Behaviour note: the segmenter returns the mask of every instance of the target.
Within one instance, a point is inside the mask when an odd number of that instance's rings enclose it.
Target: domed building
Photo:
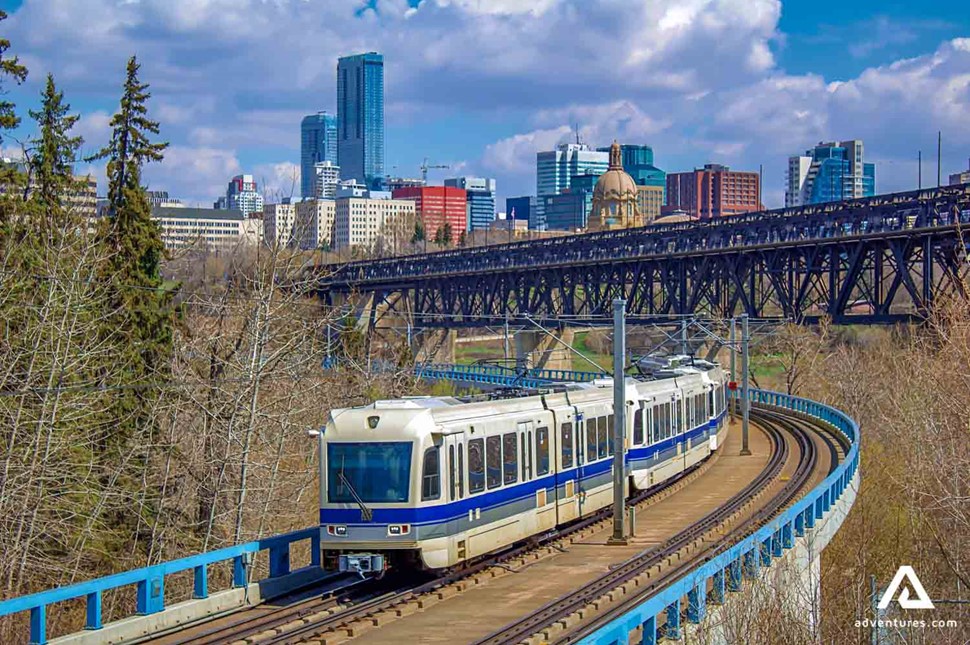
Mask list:
[[[587,230],[590,232],[612,230],[643,226],[644,222],[638,207],[638,189],[632,177],[623,170],[621,147],[615,140],[610,149],[610,162],[608,171],[600,176],[594,188],[591,211],[588,220]]]

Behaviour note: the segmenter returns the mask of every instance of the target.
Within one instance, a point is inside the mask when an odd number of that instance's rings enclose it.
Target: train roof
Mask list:
[[[486,394],[460,397],[448,396],[409,396],[396,399],[378,400],[363,406],[333,411],[337,413],[349,410],[364,411],[369,410],[416,414],[424,410],[431,410],[436,422],[445,422],[470,417],[531,411],[544,408],[543,397],[551,408],[601,398],[606,390],[612,390],[613,378],[605,377],[590,382],[557,384],[535,389],[511,388]],[[687,356],[651,357],[650,369],[638,375],[626,377],[627,387],[641,395],[646,395],[663,389],[679,378],[702,375],[717,367],[715,363],[693,359]],[[493,404],[502,401],[501,412]],[[637,364],[643,369],[644,362],[641,358]]]

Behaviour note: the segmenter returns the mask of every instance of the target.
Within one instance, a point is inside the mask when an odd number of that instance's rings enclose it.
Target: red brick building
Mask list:
[[[451,243],[457,244],[462,234],[467,228],[467,193],[465,189],[442,186],[417,186],[413,187],[404,187],[393,190],[392,195],[393,199],[407,199],[415,201],[416,217],[423,225],[426,237],[429,242],[434,241],[437,231],[447,223],[451,224]]]
[[[666,180],[667,203],[662,210],[665,215],[680,211],[686,212],[691,218],[698,219],[715,218],[762,210],[760,203],[760,178],[757,172],[732,171],[726,166],[715,164],[708,164],[701,168],[688,172],[668,174]]]

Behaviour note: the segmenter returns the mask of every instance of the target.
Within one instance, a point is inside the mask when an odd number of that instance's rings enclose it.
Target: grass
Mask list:
[[[504,347],[502,341],[481,341],[483,342],[457,344],[455,348],[455,362],[460,365],[470,365],[478,362],[484,359],[504,359]]]
[[[589,349],[586,343],[588,333],[575,333],[573,347],[575,350],[588,358],[598,365],[605,372],[612,373],[612,364],[613,360],[611,355],[597,353]],[[576,371],[593,371],[593,366],[588,362],[571,352],[572,364],[572,369]]]

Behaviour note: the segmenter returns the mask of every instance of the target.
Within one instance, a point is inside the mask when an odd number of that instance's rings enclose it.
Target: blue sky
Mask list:
[[[534,193],[534,154],[568,138],[575,122],[588,142],[603,146],[613,140],[654,145],[658,166],[674,172],[712,161],[750,170],[764,164],[766,203],[776,205],[782,200],[785,158],[823,139],[863,137],[869,157],[878,163],[877,184],[879,191],[906,189],[916,183],[916,150],[935,158],[936,130],[944,132],[944,174],[967,167],[970,137],[970,11],[958,1],[921,2],[732,0],[423,0],[153,0],[0,0],[10,17],[0,28],[32,73],[25,86],[7,89],[23,116],[36,102],[45,73],[51,72],[82,119],[78,127],[92,150],[105,143],[126,57],[137,52],[153,92],[151,108],[171,146],[165,161],[145,173],[152,188],[166,189],[190,202],[211,203],[236,172],[253,172],[274,194],[289,193],[299,156],[299,122],[302,114],[335,107],[335,64],[339,55],[374,49],[386,54],[387,172],[414,176],[424,156],[454,168],[431,173],[434,181],[456,172],[497,177],[501,196]],[[16,152],[15,140],[3,141],[5,155]],[[29,122],[14,137],[30,137]],[[935,175],[935,167],[924,166],[924,177]]]

